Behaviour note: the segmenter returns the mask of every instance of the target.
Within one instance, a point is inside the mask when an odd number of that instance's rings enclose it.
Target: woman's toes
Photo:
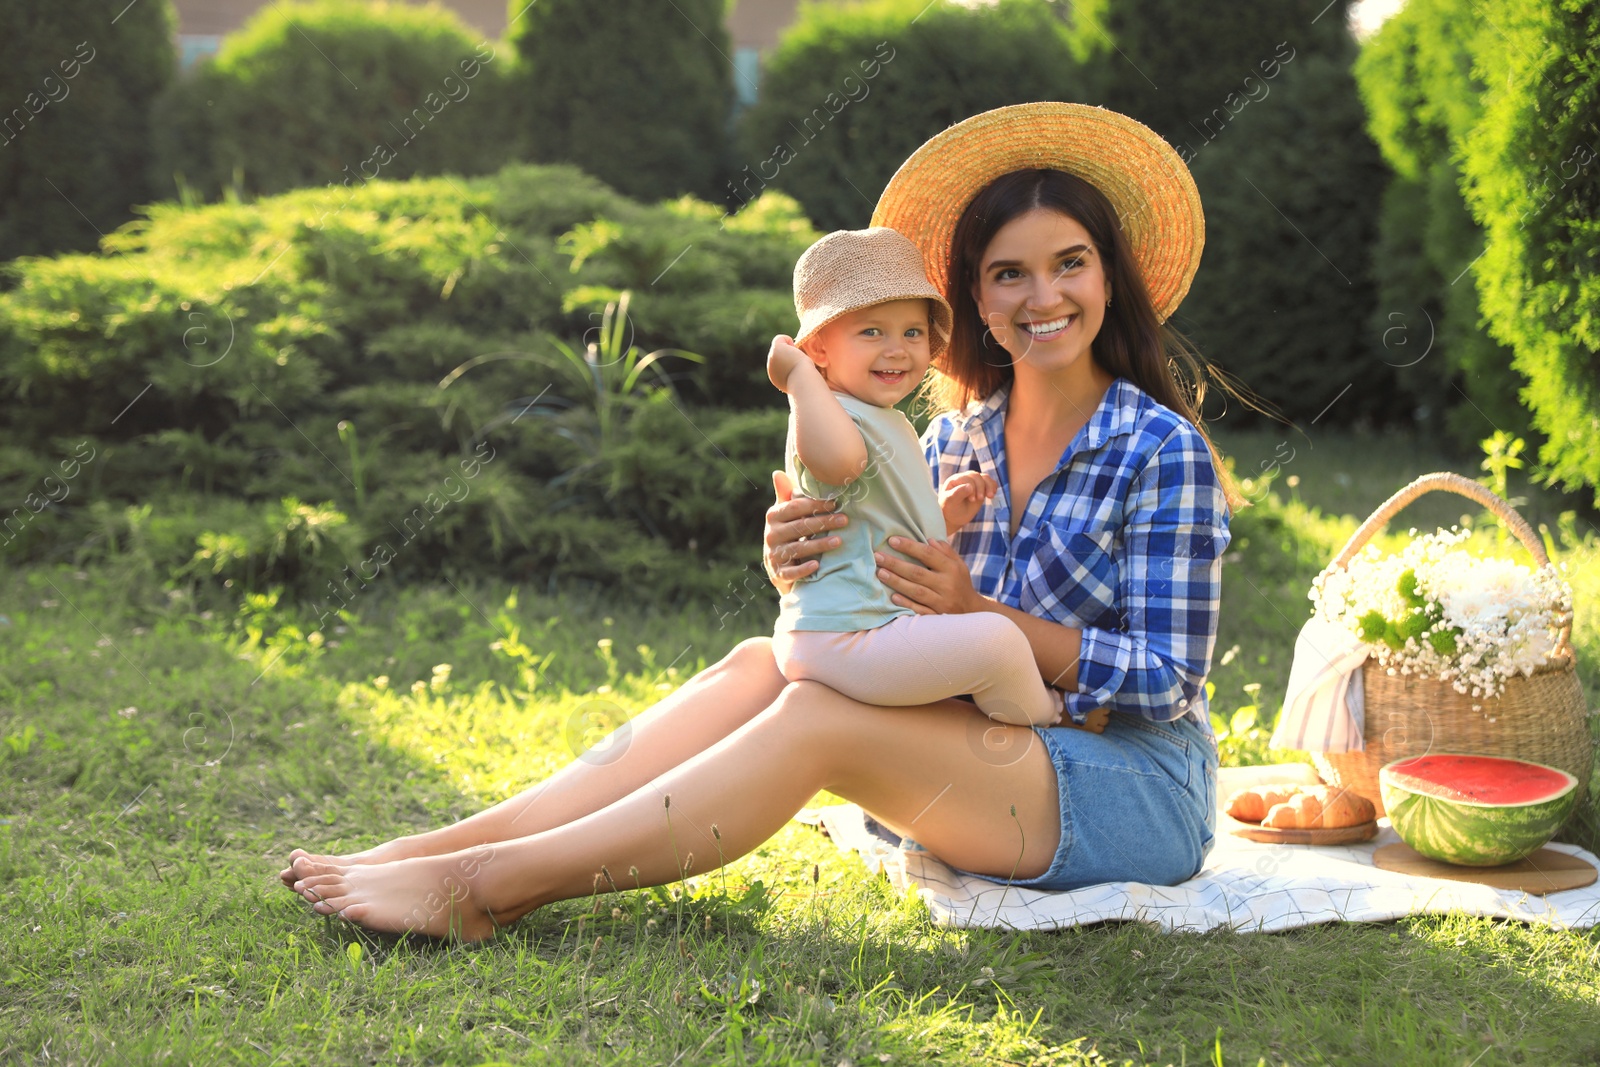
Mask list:
[[[311,886],[302,891],[302,897],[317,910],[324,914],[332,913],[324,908],[337,911],[349,901],[349,887],[340,885]]]
[[[323,858],[303,855],[294,860],[291,866],[297,877],[302,879],[319,875],[344,873],[345,867],[329,862]]]
[[[292,885],[298,876],[295,871],[294,864],[300,858],[310,856],[304,849],[296,848],[289,855],[288,859],[289,865],[280,872],[279,877],[286,885]]]
[[[342,884],[343,877],[336,875],[320,875],[295,881],[293,888],[298,892],[303,892],[314,889],[322,890],[324,896],[328,887]]]
[[[371,904],[357,903],[348,905],[337,911],[341,918],[352,922],[363,923],[371,911]]]

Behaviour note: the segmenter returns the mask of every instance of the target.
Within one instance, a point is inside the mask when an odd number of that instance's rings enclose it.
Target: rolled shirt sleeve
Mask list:
[[[1066,709],[1076,722],[1101,705],[1161,722],[1183,717],[1199,701],[1204,712],[1204,686],[1216,638],[1219,610],[1222,557],[1230,540],[1225,497],[1204,438],[1186,422],[1167,436],[1131,483],[1125,510],[1117,572],[1118,629],[1094,626],[1083,628],[1078,674],[1078,692],[1066,694]]]

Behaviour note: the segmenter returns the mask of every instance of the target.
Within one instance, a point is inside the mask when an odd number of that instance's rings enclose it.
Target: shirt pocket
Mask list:
[[[1117,612],[1119,568],[1115,553],[1115,534],[1109,530],[1063,533],[1047,523],[1039,523],[1023,571],[1019,608],[1069,626],[1120,629]]]

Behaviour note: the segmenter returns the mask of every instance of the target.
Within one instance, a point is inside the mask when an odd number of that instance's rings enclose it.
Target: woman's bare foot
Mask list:
[[[319,863],[335,866],[375,865],[436,854],[432,852],[415,837],[402,837],[388,841],[369,849],[349,854],[314,854],[299,848],[294,849],[289,856],[290,865],[280,872],[280,878],[286,886],[292,886],[298,877],[294,867],[296,861],[303,858]]]
[[[404,859],[387,863],[333,864],[305,855],[294,860],[292,890],[310,902],[318,914],[339,916],[371,930],[392,933],[417,932],[437,937],[479,942],[492,936],[498,928],[532,909],[513,902],[491,899],[490,888],[481,871],[494,854],[493,846],[479,846],[465,851],[441,856]]]

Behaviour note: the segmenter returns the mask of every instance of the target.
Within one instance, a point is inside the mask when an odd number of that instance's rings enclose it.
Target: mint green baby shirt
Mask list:
[[[833,393],[864,438],[869,461],[863,474],[846,487],[821,483],[797,457],[794,417],[789,420],[785,454],[787,472],[798,494],[820,499],[842,498],[838,510],[850,517],[845,528],[818,536],[840,535],[842,544],[818,556],[819,569],[782,597],[775,630],[850,632],[874,629],[914,610],[892,603],[893,591],[878,579],[874,550],[912,561],[909,556],[889,548],[887,541],[892,534],[925,543],[946,539],[946,528],[931,473],[917,435],[910,421],[898,409],[880,407],[846,394]]]

